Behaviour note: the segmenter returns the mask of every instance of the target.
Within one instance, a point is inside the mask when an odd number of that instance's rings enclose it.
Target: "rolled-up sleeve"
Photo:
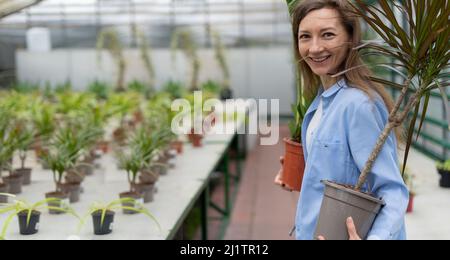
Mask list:
[[[379,155],[372,169],[368,179],[367,184],[373,194],[384,200],[386,204],[382,209],[376,219],[369,233],[369,237],[382,239],[384,240],[395,239],[395,234],[399,233],[403,226],[405,214],[409,198],[409,192],[401,177],[397,155],[397,144],[394,133],[391,133]],[[349,147],[352,157],[360,172],[361,172],[374,148],[377,141],[387,122],[388,113],[383,103],[367,100],[355,105],[350,110],[348,114],[349,120],[347,135]]]

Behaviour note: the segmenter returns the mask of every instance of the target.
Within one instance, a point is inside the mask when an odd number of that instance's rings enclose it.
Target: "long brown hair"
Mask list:
[[[357,88],[365,92],[370,98],[374,98],[376,93],[381,96],[389,112],[394,108],[394,103],[391,97],[385,89],[383,85],[371,81],[370,78],[373,74],[372,72],[364,63],[358,50],[353,49],[362,44],[362,39],[361,28],[359,19],[355,14],[353,8],[348,2],[348,0],[301,0],[293,10],[292,17],[292,22],[294,45],[294,51],[296,60],[298,64],[298,72],[302,79],[303,91],[305,95],[309,98],[316,93],[321,83],[320,77],[313,72],[301,56],[299,52],[299,27],[301,22],[310,12],[325,8],[330,8],[336,10],[340,14],[341,20],[347,32],[351,37],[351,42],[349,45],[349,52],[345,61],[341,69],[348,70],[343,76],[351,87]],[[402,129],[397,127],[396,132],[397,137],[401,142],[402,138]]]

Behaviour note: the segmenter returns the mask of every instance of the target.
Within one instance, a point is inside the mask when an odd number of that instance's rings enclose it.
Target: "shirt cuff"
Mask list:
[[[387,230],[371,230],[371,231],[368,236],[367,240],[391,240],[392,238],[392,234]]]
[[[381,238],[376,235],[371,235],[366,239],[369,240],[383,240]]]

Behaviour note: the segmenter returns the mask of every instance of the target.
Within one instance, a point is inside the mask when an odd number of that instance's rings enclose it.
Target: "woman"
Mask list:
[[[371,73],[368,68],[364,66],[358,53],[354,48],[361,44],[361,33],[359,21],[351,11],[351,7],[346,0],[302,0],[295,8],[293,14],[293,32],[297,58],[306,93],[318,93],[304,118],[302,129],[302,139],[306,164],[304,177],[297,211],[295,231],[297,239],[327,239],[323,237],[313,237],[319,214],[324,190],[321,180],[330,180],[345,184],[356,184],[360,173],[374,147],[379,136],[388,120],[389,114],[393,107],[393,102],[382,86],[368,80]],[[386,204],[377,217],[370,231],[367,239],[406,239],[404,220],[409,195],[398,168],[397,147],[396,136],[394,132],[388,139],[373,168],[365,188],[384,200]],[[346,223],[351,239],[360,239],[350,216]],[[339,77],[331,77],[336,73],[344,71],[355,67]],[[282,185],[277,175],[276,183]]]

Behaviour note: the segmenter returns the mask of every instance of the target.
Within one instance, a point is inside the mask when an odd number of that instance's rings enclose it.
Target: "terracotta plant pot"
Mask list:
[[[133,119],[135,124],[138,124],[144,121],[144,116],[142,112],[143,111],[137,110],[139,111],[135,111],[133,114]]]
[[[3,178],[3,180],[9,187],[8,193],[13,194],[18,194],[22,193],[22,189],[23,177],[21,174],[13,174],[13,175],[6,177]]]
[[[414,199],[415,195],[411,193],[410,193],[409,197],[409,201],[408,205],[407,210],[406,212],[408,213],[412,213],[414,208]]]
[[[62,201],[60,202],[49,202],[47,206],[60,208],[63,206],[61,204],[63,203],[68,204],[68,195],[62,192],[51,192],[45,194],[46,199],[59,199]],[[65,213],[58,210],[50,209],[49,210],[49,214],[54,215],[58,215],[63,214]]]
[[[183,152],[183,145],[184,145],[182,141],[173,141],[171,145],[172,149],[176,150],[178,154],[182,154]]]
[[[135,201],[137,202],[143,202],[143,199],[142,194],[141,194],[137,192],[122,192],[124,193],[120,193],[119,196],[121,199],[125,199],[129,198],[137,200]],[[129,202],[131,203],[122,203],[122,206],[126,207],[135,208],[137,208],[136,207],[135,203]],[[125,209],[123,209],[123,213],[126,214],[130,215],[133,214],[137,214],[137,212],[131,210]]]
[[[25,185],[30,185],[31,183],[31,177],[32,169],[30,168],[20,168],[15,170],[15,174],[18,174],[23,176],[23,180],[22,184]]]
[[[364,193],[356,191],[346,186],[327,181],[322,181],[325,185],[325,190],[321,208],[319,218],[314,237],[322,236],[329,240],[348,240],[349,238],[346,222],[348,217],[352,217],[359,235],[362,239],[366,239],[368,233],[371,228],[376,217],[385,203],[381,200]]]
[[[9,185],[5,183],[0,183],[0,193],[8,193],[9,189]],[[6,196],[0,195],[0,203],[8,203],[8,197]]]
[[[438,169],[438,171],[441,176],[440,183],[440,187],[446,188],[450,188],[450,171],[447,171]]]
[[[305,164],[302,145],[287,138],[284,139],[285,147],[285,151],[284,160],[281,161],[282,165],[281,174],[281,180],[286,187],[291,190],[300,192],[305,168]]]
[[[127,138],[126,131],[124,128],[120,127],[113,132],[113,136],[114,140],[115,141],[119,144],[124,144]]]
[[[203,136],[198,134],[189,134],[188,137],[191,142],[193,146],[193,147],[197,148],[202,147],[202,142]]]
[[[105,141],[101,141],[97,143],[97,149],[101,150],[104,154],[107,154],[109,151],[109,142]]]
[[[41,213],[37,211],[33,211],[30,219],[28,223],[27,220],[29,211],[25,210],[18,213],[18,217],[20,232],[21,235],[32,235],[38,233],[39,227],[40,217]]]
[[[103,222],[103,224],[101,220],[102,212],[100,209],[92,214],[94,230],[94,234],[97,235],[106,235],[112,233],[114,220],[115,212],[111,211],[106,211],[105,217]]]

